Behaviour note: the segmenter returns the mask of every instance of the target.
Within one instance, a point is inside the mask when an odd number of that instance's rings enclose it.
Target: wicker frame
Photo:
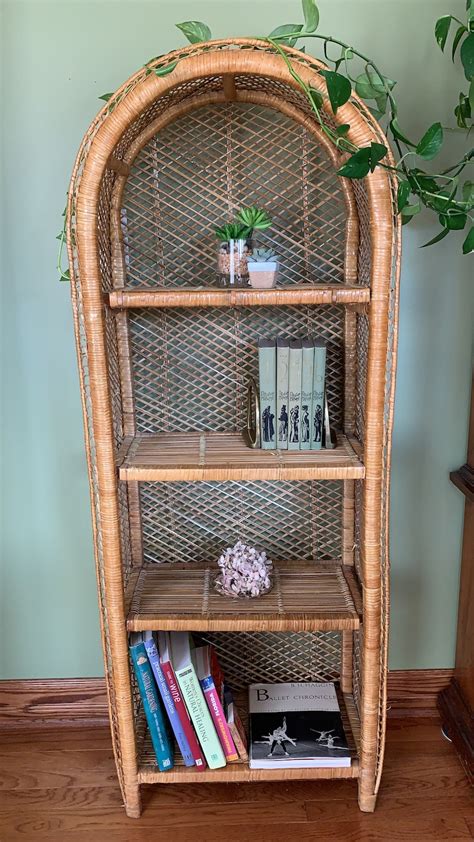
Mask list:
[[[149,146],[195,114],[203,127],[207,108],[227,108],[231,118],[247,119],[246,107],[267,120],[267,112],[293,122],[321,149],[333,168],[339,165],[338,155],[326,141],[280,56],[261,42],[247,39],[202,43],[155,60],[155,67],[180,59],[175,70],[164,78],[142,70],[126,81],[92,123],[81,145],[70,184],[67,224],[73,308],[83,404],[100,609],[115,762],[128,816],[140,816],[140,782],[177,780],[256,780],[281,778],[359,777],[359,805],[363,811],[373,811],[384,759],[388,610],[388,508],[389,508],[390,449],[395,386],[400,230],[395,208],[396,185],[389,172],[379,168],[360,185],[337,179],[325,187],[330,215],[321,250],[330,283],[311,283],[310,273],[283,289],[225,291],[209,285],[206,289],[176,288],[178,282],[134,280],[121,210],[129,190],[141,191],[140,155],[156,149]],[[341,689],[351,701],[347,705],[359,760],[348,770],[291,770],[260,774],[231,765],[220,773],[156,772],[140,758],[140,719],[128,664],[127,616],[131,609],[128,628],[192,628],[213,639],[230,663],[245,659],[246,635],[268,629],[276,634],[262,634],[263,644],[270,652],[275,648],[277,630],[302,632],[293,639],[301,654],[301,671],[310,652],[328,653],[325,669],[317,675],[333,675],[333,651],[340,652]],[[290,327],[303,311],[307,324],[332,330],[343,351],[334,357],[334,411],[340,410],[347,451],[315,458],[302,468],[300,456],[274,473],[264,463],[263,454],[248,450],[249,458],[234,446],[239,413],[232,422],[232,434],[199,432],[197,467],[175,453],[186,449],[191,432],[151,438],[137,434],[147,431],[145,409],[136,401],[142,390],[146,398],[147,361],[140,369],[135,348],[145,327],[155,330],[156,349],[159,349],[162,312],[171,325],[167,337],[192,336],[193,326],[203,324],[209,336],[209,318],[215,323],[244,307],[244,331],[251,331],[256,312],[266,315],[281,312]],[[269,480],[269,499],[278,502],[293,480],[331,551],[334,524],[339,517],[344,598],[353,606],[343,622],[339,597],[284,620],[234,612],[213,624],[207,617],[208,597],[202,591],[202,578],[191,621],[184,613],[160,624],[159,609],[140,626],[140,598],[147,566],[142,563],[150,543],[150,523],[165,490],[176,482],[176,494],[195,505],[194,479],[211,481],[201,490],[207,503],[217,494],[253,494],[256,483]],[[378,125],[356,95],[333,116],[328,107],[325,119],[337,124],[351,123],[350,139],[361,146],[374,140],[387,143]],[[141,272],[149,272],[138,246],[159,217],[154,184],[134,207],[136,225],[131,255]],[[302,78],[324,93],[317,60],[290,48],[286,49]],[[333,199],[344,203],[344,228],[331,216]],[[301,265],[312,260],[310,224]],[[145,470],[133,470],[140,447],[145,451]],[[312,543],[299,545],[299,555],[307,563]],[[285,137],[291,135],[288,127],[274,143],[284,151]],[[331,229],[342,245],[331,252]],[[340,629],[340,649],[334,650],[334,630]],[[144,226],[135,208],[144,203]],[[299,249],[296,235],[288,248]]]

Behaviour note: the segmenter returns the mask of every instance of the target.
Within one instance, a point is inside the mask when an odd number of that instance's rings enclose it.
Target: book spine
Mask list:
[[[207,762],[210,769],[221,768],[227,764],[203,694],[193,666],[188,665],[175,673],[188,711],[192,721]]]
[[[321,344],[316,344],[314,350],[313,388],[312,399],[311,426],[311,449],[318,450],[322,447],[324,420],[325,369],[326,367],[326,347]]]
[[[183,699],[181,695],[171,662],[167,661],[161,663],[162,670],[175,706],[176,711],[181,723],[182,728],[192,753],[195,764],[198,771],[203,771],[207,765],[200,747],[190,719]]]
[[[189,745],[176,710],[176,708],[167,683],[163,674],[155,641],[152,639],[145,639],[144,643],[152,670],[167,714],[180,751],[186,766],[194,766],[195,762]]]
[[[300,442],[301,399],[302,354],[302,344],[301,340],[290,341],[289,356],[289,423],[288,450],[299,450]]]
[[[203,692],[218,736],[227,761],[232,762],[238,760],[238,753],[234,744],[214,682],[211,675],[199,681]]]
[[[164,719],[154,681],[152,670],[148,661],[145,647],[143,642],[130,647],[131,655],[146,718],[153,746],[160,771],[166,771],[172,768],[174,764],[173,755],[167,733]]]
[[[271,340],[260,340],[258,349],[259,353],[259,378],[261,445],[262,449],[276,449],[276,433],[275,426],[276,404],[276,352],[275,341]]]
[[[311,422],[314,362],[314,341],[309,340],[303,340],[302,357],[301,403],[300,443],[300,450],[309,450],[311,446]]]
[[[289,341],[284,339],[278,338],[276,343],[277,373],[276,392],[277,396],[276,405],[277,445],[278,449],[288,449],[288,378],[289,356]]]

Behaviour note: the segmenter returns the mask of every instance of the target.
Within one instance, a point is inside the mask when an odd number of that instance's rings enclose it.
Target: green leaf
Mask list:
[[[438,193],[440,188],[435,179],[430,176],[418,168],[413,168],[408,173],[407,177],[413,191],[418,191],[420,190],[432,193]]]
[[[193,44],[211,40],[212,36],[210,28],[205,23],[198,21],[186,21],[175,25],[180,30],[181,30],[189,42]]]
[[[374,172],[376,165],[380,161],[384,158],[388,151],[386,146],[380,143],[372,142],[370,148],[370,168],[371,172]]]
[[[317,29],[319,22],[319,11],[316,5],[315,0],[302,0],[303,13],[305,22],[305,28],[304,26],[306,32],[313,32]]]
[[[474,251],[474,226],[472,226],[465,239],[463,245],[463,254],[468,254]]]
[[[464,182],[462,189],[462,193],[463,201],[469,204],[474,198],[474,182],[468,180]]]
[[[461,230],[465,227],[467,220],[467,215],[464,213],[455,213],[453,214],[447,213],[439,215],[439,220],[442,225],[449,230]]]
[[[66,271],[61,271],[60,280],[61,281],[70,281],[70,270],[68,269],[64,270]]]
[[[460,57],[463,65],[466,78],[470,82],[474,76],[474,32],[470,32],[464,40],[461,46],[460,53]]]
[[[443,130],[440,122],[436,122],[429,128],[416,147],[416,153],[421,157],[429,161],[437,155],[442,145],[443,139]]]
[[[286,24],[278,27],[271,32],[269,36],[271,38],[278,39],[279,42],[293,47],[297,41],[297,37],[291,38],[287,38],[290,35],[301,32],[303,28],[303,24]]]
[[[344,76],[336,72],[328,70],[322,70],[320,75],[324,76],[333,113],[335,114],[340,106],[344,105],[350,98],[352,90],[350,81]]]
[[[381,115],[384,115],[386,111],[388,99],[388,95],[386,94],[382,94],[377,97],[375,101],[376,101],[377,107]]]
[[[443,52],[445,46],[452,20],[451,15],[446,15],[437,20],[435,27],[435,39]]]
[[[411,191],[411,187],[409,181],[400,181],[398,186],[397,197],[397,204],[398,212],[401,212],[403,208],[407,205],[409,196]]]
[[[469,92],[468,95],[469,99],[469,103],[471,107],[471,113],[474,113],[474,79],[473,79],[470,84]]]
[[[395,87],[396,82],[384,76],[379,75],[373,69],[368,67],[365,72],[359,75],[356,80],[355,88],[356,92],[362,99],[371,100],[377,100],[383,97],[387,97],[387,90],[391,90]],[[379,109],[383,112],[385,108]]]
[[[424,248],[432,245],[444,239],[450,233],[448,228],[443,228],[438,234],[429,241],[425,243],[420,248]]]
[[[170,73],[177,67],[178,61],[175,61],[163,67],[155,68],[155,73],[158,77],[162,77],[166,76]]]
[[[452,60],[454,63],[456,51],[459,44],[461,38],[464,33],[468,31],[464,25],[461,25],[457,30],[453,40],[452,49]]]
[[[113,95],[113,92],[109,93],[106,93],[100,96],[99,95],[99,100],[102,100],[106,102],[110,100],[110,99]]]
[[[344,137],[349,132],[350,128],[350,124],[340,124],[336,129],[336,135],[339,137]]]
[[[316,89],[310,86],[309,91],[310,96],[314,104],[318,110],[322,107],[324,102],[322,94]]]
[[[357,179],[363,178],[370,172],[370,147],[363,147],[353,154],[337,172],[338,175],[345,177]]]
[[[419,201],[418,201],[412,205],[408,204],[403,208],[402,212],[402,216],[411,218],[416,215],[421,211],[421,205]]]
[[[414,147],[417,145],[412,142],[401,132],[398,121],[395,116],[390,122],[390,126],[393,136],[400,141],[409,146]]]
[[[471,105],[468,97],[461,92],[459,95],[459,103],[454,110],[457,122],[457,126],[460,128],[467,129],[468,127],[467,121],[471,119]]]

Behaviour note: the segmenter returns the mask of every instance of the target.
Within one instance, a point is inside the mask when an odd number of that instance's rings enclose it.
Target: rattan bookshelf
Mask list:
[[[140,816],[140,783],[339,778],[358,778],[361,810],[374,810],[384,753],[388,616],[388,505],[398,303],[399,229],[396,214],[396,186],[388,170],[379,169],[362,181],[349,182],[336,176],[340,156],[323,135],[283,60],[260,42],[246,39],[197,44],[151,62],[149,69],[179,62],[167,76],[141,69],[115,93],[88,129],[78,154],[69,191],[67,222],[73,308],[83,404],[105,666],[115,760],[128,816]],[[242,693],[251,681],[338,681],[343,714],[357,756],[349,769],[251,771],[246,764],[232,764],[221,770],[196,773],[177,763],[173,772],[160,773],[155,765],[129,663],[128,631],[144,629],[189,629],[214,644],[229,682]],[[294,453],[251,450],[244,445],[245,393],[249,376],[256,376],[258,335],[311,335],[327,340],[327,399],[338,442],[334,450]],[[274,290],[224,289],[217,287],[213,226],[249,202],[266,207],[275,223],[261,238],[261,244],[274,246],[281,258],[280,285]],[[239,538],[265,547],[276,566],[274,591],[258,600],[235,603],[213,591],[214,563],[222,548]],[[351,123],[350,138],[360,145],[386,141],[367,108],[355,96],[334,116],[328,105],[324,118],[330,124]],[[319,62],[288,47],[301,77],[325,93]]]

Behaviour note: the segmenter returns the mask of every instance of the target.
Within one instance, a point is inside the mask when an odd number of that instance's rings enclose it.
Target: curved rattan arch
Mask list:
[[[302,94],[283,61],[265,43],[248,38],[195,45],[159,58],[130,78],[116,93],[91,124],[76,159],[69,192],[67,221],[72,293],[86,435],[104,651],[114,747],[120,782],[129,816],[140,814],[137,760],[124,607],[124,582],[121,564],[123,550],[118,489],[104,307],[103,271],[97,233],[112,225],[112,260],[117,286],[123,286],[123,260],[118,233],[117,213],[129,166],[148,137],[180,113],[205,104],[205,94],[173,104],[173,93],[181,86],[206,80],[226,80],[233,77],[272,80],[281,86],[281,96],[237,91],[236,101],[260,102],[283,111],[311,131],[336,165],[337,157],[308,115],[295,103]],[[362,641],[363,672],[360,699],[361,735],[359,775],[359,801],[362,809],[373,810],[381,772],[385,734],[386,671],[388,607],[388,503],[398,301],[399,229],[395,214],[395,184],[389,172],[379,168],[365,180],[371,244],[369,326],[364,456],[365,478],[361,519],[364,626]],[[326,102],[327,119],[350,125],[349,139],[359,146],[385,138],[366,107],[355,96],[333,116]],[[358,228],[352,184],[343,185],[348,212],[348,238],[346,242],[347,280],[356,280],[353,259],[357,244]],[[322,64],[290,47],[287,51],[303,80],[325,94],[325,84],[318,72]],[[151,120],[149,128],[140,123],[154,103],[166,99],[170,112],[161,122]],[[103,217],[100,204],[106,178],[110,181],[112,220]],[[176,60],[180,60],[172,73],[161,78],[148,71]],[[210,96],[213,102],[225,101],[228,94],[213,91]]]

